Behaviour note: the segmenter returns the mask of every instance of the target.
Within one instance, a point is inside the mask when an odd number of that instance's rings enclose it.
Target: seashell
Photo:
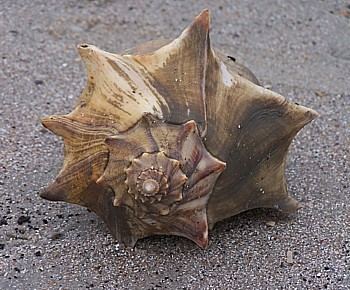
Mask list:
[[[64,164],[56,179],[40,193],[42,197],[54,201],[64,201],[88,207],[104,220],[115,237],[127,245],[134,246],[138,239],[152,235],[179,235],[190,239],[203,248],[208,247],[208,231],[219,221],[247,210],[259,207],[271,207],[286,212],[292,212],[299,208],[299,203],[288,195],[284,172],[289,145],[300,129],[319,115],[311,109],[289,102],[282,96],[260,86],[255,76],[246,68],[212,48],[209,37],[209,10],[204,10],[180,36],[172,41],[159,41],[142,44],[122,54],[111,54],[86,43],[77,47],[87,69],[88,81],[77,106],[71,113],[61,116],[51,116],[42,119],[43,125],[64,139]]]

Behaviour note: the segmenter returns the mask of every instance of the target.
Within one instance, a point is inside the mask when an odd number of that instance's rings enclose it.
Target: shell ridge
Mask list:
[[[164,118],[171,123],[182,123],[190,119],[194,119],[200,126],[201,134],[206,131],[207,121],[205,103],[205,72],[207,64],[206,58],[209,42],[209,13],[204,11],[195,19],[193,23],[182,32],[180,36],[170,43],[163,46],[150,54],[132,55],[127,56],[132,58],[145,67],[149,74],[153,76],[154,82],[153,86],[159,93],[167,98],[170,109],[170,115]],[[187,69],[190,64],[192,55],[201,61],[194,64],[192,69],[186,72]],[[190,59],[184,60],[185,56]],[[174,112],[178,113],[175,116]]]

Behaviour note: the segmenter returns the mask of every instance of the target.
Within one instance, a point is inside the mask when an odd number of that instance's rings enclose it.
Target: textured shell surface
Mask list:
[[[289,102],[282,96],[260,86],[258,80],[248,69],[211,47],[209,36],[209,11],[204,9],[176,40],[148,42],[120,54],[109,53],[89,44],[78,45],[78,50],[87,67],[88,81],[76,107],[70,114],[45,117],[41,120],[45,127],[64,139],[64,159],[63,166],[56,179],[40,193],[42,197],[54,201],[64,201],[88,207],[104,220],[115,237],[127,245],[134,246],[138,239],[152,235],[179,235],[190,239],[203,248],[208,247],[208,232],[216,222],[250,209],[261,207],[270,207],[291,213],[300,207],[299,203],[288,195],[284,172],[289,145],[300,129],[319,115],[311,109]]]

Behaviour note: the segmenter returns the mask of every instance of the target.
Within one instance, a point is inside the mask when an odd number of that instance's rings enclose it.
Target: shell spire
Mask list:
[[[64,140],[64,159],[63,166],[57,177],[40,195],[46,199],[74,203],[87,207],[100,216],[107,224],[114,237],[128,245],[134,246],[138,239],[156,234],[184,236],[203,248],[208,247],[208,232],[218,221],[250,209],[260,207],[270,207],[289,212],[299,209],[299,203],[288,195],[284,172],[289,145],[299,130],[318,115],[315,111],[289,102],[281,95],[261,87],[255,76],[246,68],[211,47],[209,37],[210,23],[209,10],[203,10],[176,40],[145,43],[122,54],[109,53],[89,44],[79,44],[78,50],[86,66],[88,81],[76,108],[67,115],[42,118],[43,125]]]
[[[132,129],[122,134],[110,137],[106,141],[110,153],[108,163],[103,175],[97,182],[102,185],[111,187],[116,195],[114,201],[114,205],[132,209],[134,214],[127,223],[133,225],[136,221],[141,224],[142,231],[134,232],[133,227],[129,229],[135,240],[153,233],[162,234],[171,234],[184,236],[196,242],[200,247],[205,248],[208,243],[208,228],[206,206],[216,180],[225,168],[225,164],[206,151],[195,122],[190,121],[182,125],[173,125],[167,124],[149,115],[145,115]],[[152,190],[144,190],[149,185]]]

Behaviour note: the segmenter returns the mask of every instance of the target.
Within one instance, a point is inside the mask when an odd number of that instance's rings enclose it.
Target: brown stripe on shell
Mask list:
[[[95,120],[103,124],[110,124],[121,132],[127,130],[137,122],[146,111],[159,117],[163,117],[163,111],[167,107],[167,103],[163,98],[151,85],[149,81],[149,76],[145,77],[137,66],[136,62],[124,56],[118,56],[103,51],[91,45],[86,45],[83,47],[79,47],[79,51],[86,64],[88,75],[88,84],[81,97],[81,106],[79,106],[69,115],[74,119],[83,122]],[[112,124],[111,120],[115,121]]]
[[[100,126],[89,126],[71,119],[67,116],[53,116],[42,119],[43,125],[55,133],[63,137],[64,141],[64,147],[65,157],[63,166],[56,180],[41,193],[42,197],[52,200],[63,200],[75,203],[84,203],[79,196],[84,192],[91,182],[95,182],[102,174],[107,163],[108,155],[107,147],[104,142],[105,138],[116,132],[111,128]]]

